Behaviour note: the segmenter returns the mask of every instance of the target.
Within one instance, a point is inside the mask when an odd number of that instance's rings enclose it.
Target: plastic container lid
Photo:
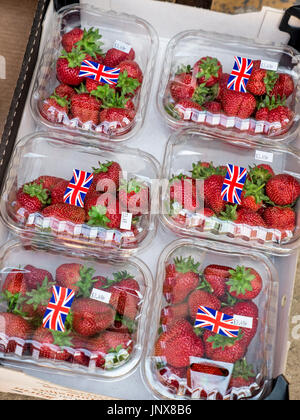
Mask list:
[[[147,355],[143,364],[143,375],[145,382],[155,396],[161,399],[242,399],[246,398],[261,399],[272,389],[272,380],[277,318],[278,278],[275,269],[266,256],[238,247],[202,240],[182,239],[169,244],[162,253],[158,262],[156,286],[153,292],[155,296],[151,335],[148,341]]]
[[[196,129],[184,129],[172,135],[166,146],[161,178],[165,181],[161,196],[160,217],[163,225],[180,235],[195,236],[252,247],[276,254],[288,253],[299,247],[300,235],[300,215],[299,211],[300,179],[299,168],[300,156],[298,152],[292,149],[259,145],[254,149],[252,143],[232,141],[209,134]]]
[[[117,142],[125,141],[137,134],[143,125],[151,88],[155,59],[158,48],[158,36],[150,24],[140,18],[126,14],[120,14],[113,11],[104,11],[84,4],[80,5],[67,6],[54,15],[53,29],[47,41],[37,66],[39,70],[35,79],[31,100],[31,110],[36,121],[46,127],[78,132],[94,138],[96,142],[105,140]],[[85,59],[93,62],[91,70],[79,77],[80,67]],[[99,85],[100,89],[97,94],[90,96],[90,92],[97,90]],[[79,89],[81,96],[76,95],[74,89]],[[62,61],[57,61],[61,55],[65,57]],[[57,89],[61,82],[64,86]],[[60,99],[53,97],[55,93]],[[96,81],[89,78],[96,77]],[[99,75],[102,71],[101,81]],[[116,79],[118,84],[116,89]]]
[[[60,133],[36,133],[24,138],[17,143],[4,184],[5,186],[2,196],[1,213],[5,224],[17,234],[34,242],[42,242],[51,246],[65,246],[80,250],[87,249],[94,254],[117,255],[129,255],[145,247],[156,232],[157,220],[152,211],[157,201],[157,188],[152,188],[154,180],[158,179],[159,165],[151,155],[135,149],[110,146],[100,148],[84,145],[83,139]]]
[[[159,111],[171,128],[178,129],[197,124],[207,131],[219,136],[226,134],[229,138],[250,139],[254,142],[274,143],[289,142],[295,139],[299,126],[300,108],[297,99],[299,95],[299,55],[292,47],[266,45],[253,40],[195,30],[180,33],[170,40],[166,52],[157,99]],[[235,92],[228,89],[229,75],[235,70],[230,89],[238,90]],[[281,105],[287,108],[277,108]]]
[[[81,253],[73,254],[34,248],[27,244],[23,246],[16,239],[7,243],[1,248],[0,307],[0,349],[1,357],[9,361],[33,364],[39,366],[106,378],[116,378],[131,373],[137,366],[143,354],[147,319],[146,315],[150,305],[152,282],[152,276],[146,265],[136,258],[124,259],[94,259]]]

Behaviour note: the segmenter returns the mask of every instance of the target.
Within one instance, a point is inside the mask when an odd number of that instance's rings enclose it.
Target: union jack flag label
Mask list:
[[[233,316],[228,315],[216,310],[203,306],[199,306],[194,327],[197,328],[203,328],[208,330],[214,333],[228,337],[237,337],[239,333],[239,327],[235,324]]]
[[[120,72],[120,68],[114,68],[108,67],[96,62],[89,60],[84,60],[81,64],[80,72],[79,77],[89,78],[101,83],[110,84],[108,85],[114,86],[117,84]]]
[[[246,93],[246,87],[253,70],[253,60],[246,58],[235,56],[234,59],[234,65],[231,73],[228,80],[227,88],[231,90]]]
[[[58,286],[53,286],[53,293],[49,303],[46,310],[43,320],[43,327],[51,330],[65,332],[65,323],[66,319],[71,307],[75,296],[75,292],[71,289],[65,288]]]
[[[87,193],[92,183],[93,179],[93,174],[91,173],[76,169],[73,169],[73,177],[68,185],[64,195],[63,199],[65,203],[79,207],[84,207],[84,201]]]
[[[230,164],[227,164],[227,171],[222,188],[221,193],[222,200],[225,201],[236,204],[241,204],[241,196],[247,176],[247,170],[244,168]]]

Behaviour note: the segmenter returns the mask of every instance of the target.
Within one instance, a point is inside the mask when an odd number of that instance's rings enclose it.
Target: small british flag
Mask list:
[[[65,288],[58,286],[53,286],[53,293],[49,303],[46,310],[43,320],[43,327],[51,330],[65,332],[65,323],[66,319],[71,307],[75,296],[75,292],[71,289]]]
[[[108,67],[96,62],[89,60],[84,60],[81,64],[80,72],[79,77],[89,78],[102,83],[108,84],[114,87],[118,83],[118,79],[120,74],[120,68],[114,68]]]
[[[253,70],[253,60],[244,57],[234,56],[234,64],[233,69],[229,77],[227,87],[228,89],[241,92],[246,93],[246,87]]]
[[[63,199],[65,203],[84,208],[84,201],[87,193],[92,183],[93,179],[93,174],[91,173],[76,169],[73,169],[73,177],[68,185],[64,195]]]
[[[247,176],[247,170],[244,168],[230,164],[227,164],[227,172],[223,184],[222,188],[221,193],[222,200],[235,204],[241,204],[241,196]]]
[[[204,306],[200,306],[196,315],[195,328],[203,328],[215,333],[228,337],[237,337],[239,333],[239,327],[234,324],[234,317],[213,309]]]

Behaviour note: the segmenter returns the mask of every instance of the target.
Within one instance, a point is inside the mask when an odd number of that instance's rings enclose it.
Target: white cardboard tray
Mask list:
[[[160,40],[160,47],[158,53],[151,97],[144,127],[138,136],[129,142],[127,146],[139,148],[154,155],[161,163],[165,146],[171,132],[164,124],[156,109],[156,94],[160,76],[163,56],[169,39],[179,32],[190,29],[200,29],[214,32],[221,32],[266,41],[271,40],[277,43],[286,44],[289,38],[287,34],[281,32],[277,29],[282,17],[282,11],[270,8],[264,8],[259,12],[237,15],[227,15],[207,10],[150,0],[86,0],[84,2],[105,10],[113,10],[138,16],[150,22],[158,32]],[[50,371],[46,372],[35,366],[18,366],[14,363],[5,362],[5,366],[13,368],[19,368],[25,373],[41,380],[49,381],[59,386],[72,388],[77,391],[106,395],[114,398],[139,400],[154,399],[143,383],[139,367],[132,375],[121,380],[107,381],[69,374],[63,374]],[[274,377],[284,373],[288,348],[289,316],[292,300],[297,261],[297,251],[289,256],[272,258],[278,271],[281,281],[279,297],[279,309],[276,354],[276,358],[274,362]],[[164,233],[160,227],[158,233],[150,248],[137,255],[150,267],[155,279],[156,271],[156,263],[161,252],[166,245],[177,238],[173,233]],[[29,93],[19,131],[18,138],[41,129],[35,125],[29,109]],[[52,19],[52,4],[50,4],[44,23],[41,51]],[[4,227],[0,225],[0,242],[4,243],[9,235]],[[300,147],[300,138],[292,145]]]

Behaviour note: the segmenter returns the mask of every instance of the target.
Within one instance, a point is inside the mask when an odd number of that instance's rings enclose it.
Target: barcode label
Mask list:
[[[276,62],[265,60],[261,60],[260,68],[263,69],[267,70],[276,71],[278,70],[278,62]]]
[[[244,316],[236,315],[234,315],[233,318],[234,325],[243,328],[247,328],[252,329],[253,325],[253,318]]]
[[[131,50],[131,46],[128,44],[122,41],[116,40],[113,46],[113,48],[114,48],[128,54],[130,51]]]
[[[110,302],[111,294],[111,293],[101,290],[93,288],[92,292],[90,296],[91,299],[95,300],[105,303],[109,304],[108,303]]]
[[[272,163],[273,161],[273,153],[271,152],[269,152],[257,150],[255,152],[255,159],[258,160]]]
[[[120,227],[122,229],[127,230],[131,230],[132,219],[132,215],[131,213],[123,212],[122,213]]]

